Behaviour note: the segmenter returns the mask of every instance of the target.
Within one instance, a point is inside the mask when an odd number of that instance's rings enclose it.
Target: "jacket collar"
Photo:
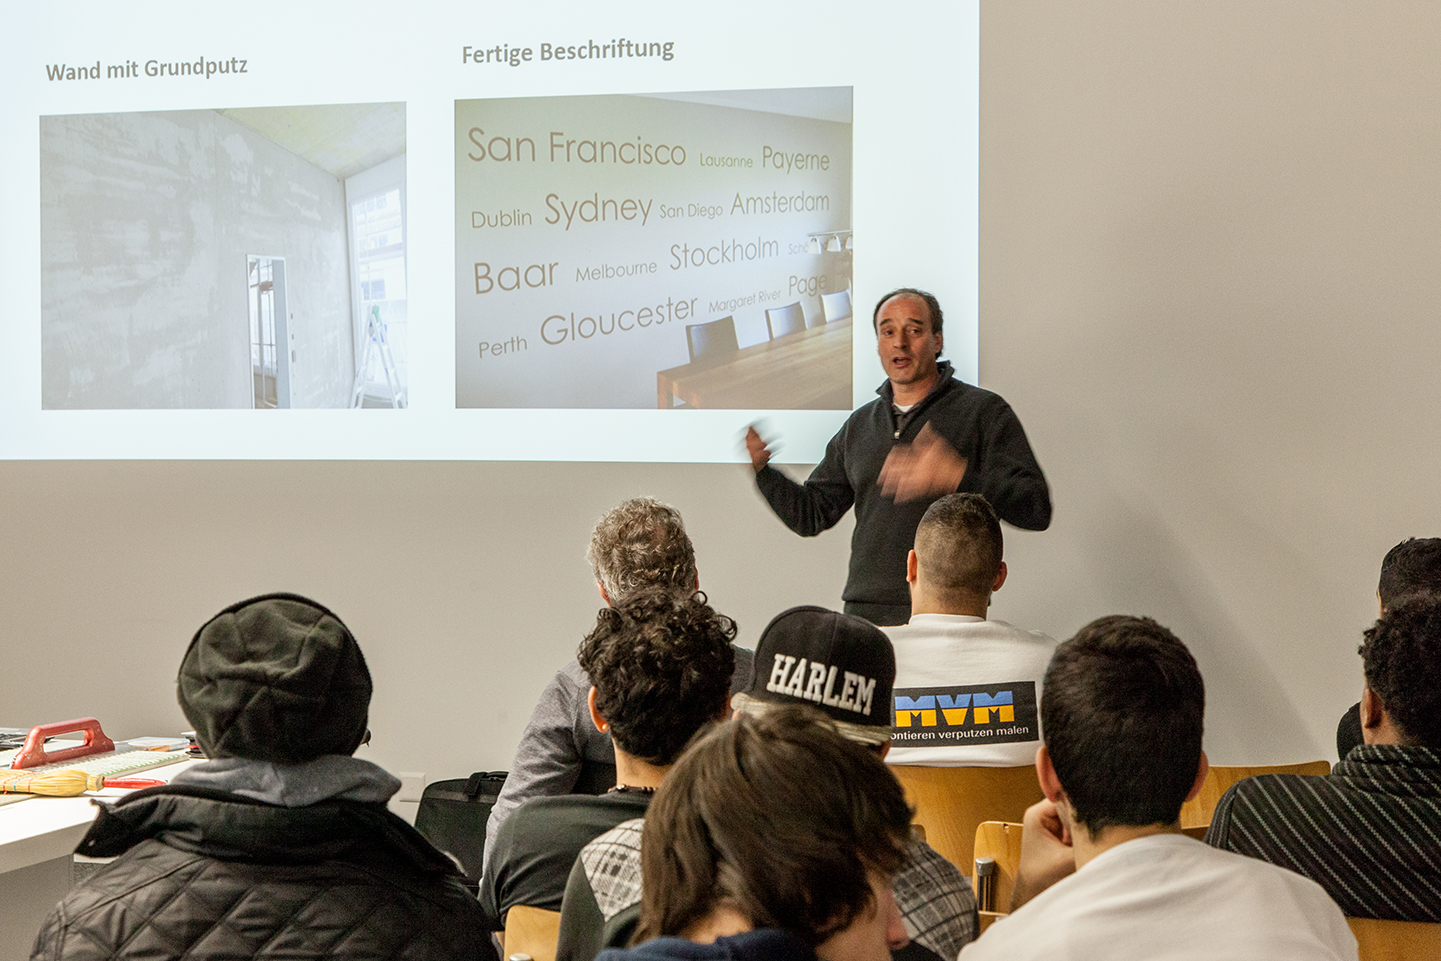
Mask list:
[[[97,818],[75,852],[90,857],[115,857],[146,839],[156,839],[175,848],[223,860],[277,864],[303,864],[331,860],[377,864],[434,874],[459,873],[452,861],[432,847],[418,832],[379,803],[330,800],[305,807],[285,808],[210,788],[167,785],[136,792],[111,805],[100,803]]]
[[[911,409],[918,409],[926,405],[942,391],[948,388],[953,378],[953,366],[949,360],[940,360],[937,364],[938,377],[935,383],[926,396]],[[877,388],[876,393],[885,401],[888,406],[894,406],[894,392],[892,383],[887,379]]]

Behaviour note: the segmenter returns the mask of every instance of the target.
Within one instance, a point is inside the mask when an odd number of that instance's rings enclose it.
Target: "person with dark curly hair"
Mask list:
[[[1348,916],[1441,923],[1441,595],[1413,594],[1392,600],[1360,645],[1365,683],[1358,711],[1364,744],[1350,751],[1328,776],[1268,775],[1247,779],[1232,787],[1219,801],[1206,840],[1213,845],[1280,865],[1320,882]]]
[[[519,806],[501,826],[481,881],[480,902],[492,930],[502,930],[508,909],[519,904],[559,911],[571,866],[586,843],[621,823],[644,815],[653,793],[688,742],[705,723],[726,716],[735,657],[731,644],[737,629],[731,620],[713,611],[700,591],[680,599],[673,591],[658,588],[636,592],[620,605],[600,609],[595,626],[579,647],[579,663],[591,681],[588,697],[589,716],[598,731],[608,733],[614,745],[618,783],[606,794],[536,797]]]
[[[1413,538],[1397,543],[1385,556],[1382,563],[1376,594],[1379,605],[1379,612],[1383,617],[1388,607],[1402,598],[1416,595],[1441,593],[1441,538]],[[1338,724],[1336,738],[1338,760],[1345,760],[1351,751],[1364,743],[1358,702],[1345,713]]]
[[[575,658],[558,670],[541,694],[517,746],[508,775],[487,821],[484,858],[488,861],[501,825],[515,808],[530,798],[571,794],[601,794],[616,783],[616,762],[609,733],[592,724],[587,701],[592,682]],[[586,553],[601,600],[608,605],[622,604],[639,591],[663,589],[682,599],[701,588],[694,549],[678,510],[651,497],[634,497],[606,511],[596,522]],[[752,651],[734,646],[734,668],[729,678],[732,692],[740,690],[750,680]]]

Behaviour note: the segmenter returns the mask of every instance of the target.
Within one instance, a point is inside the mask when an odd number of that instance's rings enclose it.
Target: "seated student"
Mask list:
[[[1041,708],[1045,743],[1037,752],[1036,767],[1046,798],[1027,811],[1011,915],[995,922],[983,937],[963,951],[961,961],[1073,958],[1140,959],[1356,959],[1357,946],[1340,911],[1314,882],[1262,862],[1218,851],[1180,833],[1181,804],[1200,790],[1208,765],[1201,749],[1204,696],[1202,679],[1190,652],[1174,635],[1150,619],[1114,616],[1094,621],[1058,648],[1046,676]]]
[[[611,735],[619,782],[606,794],[532,798],[516,809],[501,827],[481,882],[479,898],[491,930],[502,930],[508,909],[518,904],[559,911],[571,867],[584,844],[620,823],[644,815],[655,790],[688,741],[705,723],[726,716],[734,657],[730,642],[736,631],[733,622],[712,610],[700,593],[678,601],[671,592],[655,589],[635,594],[617,607],[601,609],[595,627],[579,647],[579,663],[593,683],[588,694],[589,713],[596,728]]]
[[[806,707],[785,707],[762,717],[741,716],[711,728],[685,754],[661,788],[646,819],[641,860],[644,889],[635,949],[602,951],[604,961],[816,961],[890,961],[892,950],[903,948],[908,938],[890,887],[909,842],[910,813],[901,790],[874,753],[836,733],[833,722]]]
[[[748,690],[731,698],[737,716],[761,716],[787,705],[811,706],[823,712],[843,735],[884,759],[891,734],[889,706],[895,670],[891,646],[880,629],[861,619],[815,607],[797,607],[776,616],[757,642],[757,669]],[[646,821],[628,821],[585,846],[570,875],[563,904],[558,961],[590,961],[602,947],[622,944],[629,934],[642,898],[640,863],[641,833]],[[970,884],[961,872],[922,841],[910,841],[892,887],[911,941],[901,956],[912,961],[950,961],[977,931],[976,905]]]
[[[1388,608],[1400,598],[1412,595],[1441,593],[1441,538],[1410,538],[1395,545],[1383,558],[1377,590],[1380,615],[1384,615]],[[1360,720],[1359,702],[1345,713],[1338,724],[1336,736],[1338,759],[1345,760],[1352,749],[1365,743]]]
[[[486,860],[501,826],[514,808],[529,798],[577,793],[601,794],[616,782],[616,763],[609,734],[595,729],[586,700],[592,683],[576,659],[560,669],[542,693],[519,742],[509,773],[487,821],[485,852]],[[620,604],[637,591],[654,588],[668,589],[685,598],[700,588],[694,550],[679,511],[650,497],[630,498],[604,514],[597,523],[586,553],[602,600],[608,605]],[[739,691],[748,682],[752,663],[752,651],[736,647],[731,691]]]
[[[116,859],[71,891],[49,916],[35,941],[32,959],[228,959],[248,957],[456,959],[493,958],[480,910],[454,864],[385,806],[401,782],[380,768],[350,755],[364,742],[372,684],[355,637],[331,611],[301,596],[274,593],[229,606],[199,629],[183,658],[178,680],[178,702],[210,761],[195,765],[164,786],[135,792],[100,810],[76,853]]]
[[[895,731],[887,763],[929,766],[1011,766],[1032,764],[1041,735],[1037,711],[1042,679],[1057,642],[1048,636],[987,618],[991,594],[1002,587],[1007,576],[1000,522],[988,502],[978,493],[956,493],[939,499],[925,511],[906,564],[913,611],[907,624],[883,629],[893,643],[896,658]]]
[[[1206,840],[1212,845],[1280,865],[1319,882],[1348,916],[1441,923],[1441,595],[1414,595],[1394,602],[1368,632],[1360,648],[1366,680],[1359,711],[1365,744],[1352,750],[1327,776],[1266,775],[1246,779],[1233,786],[1219,801]]]

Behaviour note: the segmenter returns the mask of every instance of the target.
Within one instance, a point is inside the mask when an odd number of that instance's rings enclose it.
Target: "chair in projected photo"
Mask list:
[[[829,323],[844,319],[850,318],[853,312],[850,293],[848,289],[834,293],[822,294],[823,322]]]
[[[691,363],[706,362],[714,362],[736,353],[739,349],[733,316],[727,316],[720,319],[702,324],[690,325],[686,327],[687,344]]]
[[[775,309],[766,309],[766,315],[771,340],[807,329],[803,307],[799,301],[790,305]]]

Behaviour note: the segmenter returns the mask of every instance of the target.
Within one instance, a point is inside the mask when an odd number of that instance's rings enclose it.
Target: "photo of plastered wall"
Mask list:
[[[42,402],[43,409],[247,409],[398,407],[407,406],[406,113],[403,102],[46,116],[40,119]]]

